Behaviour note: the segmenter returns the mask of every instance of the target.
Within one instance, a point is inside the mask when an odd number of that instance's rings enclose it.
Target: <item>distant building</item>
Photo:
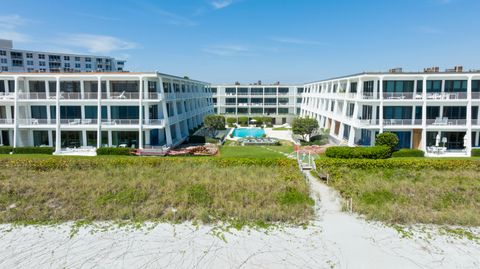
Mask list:
[[[215,112],[218,114],[235,117],[240,116],[254,117],[261,116],[268,116],[273,118],[274,124],[281,124],[290,123],[295,116],[300,114],[301,98],[303,90],[303,86],[298,86],[280,85],[278,82],[273,85],[261,85],[261,81],[252,85],[240,85],[240,83],[235,83],[235,85],[220,85],[212,86],[213,100],[215,108]]]
[[[14,49],[12,40],[0,39],[0,72],[111,72],[124,71],[125,61],[116,59],[111,57],[101,56],[45,52],[33,51]]]

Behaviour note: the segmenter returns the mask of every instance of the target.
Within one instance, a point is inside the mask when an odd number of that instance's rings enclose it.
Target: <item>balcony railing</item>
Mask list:
[[[14,122],[14,120],[12,119],[0,119],[0,125],[4,125],[13,124]]]
[[[33,118],[31,119],[17,119],[17,123],[21,125],[39,125],[52,124],[56,124],[56,119],[37,119]]]
[[[60,122],[60,124],[65,125],[95,125],[98,123],[97,119],[61,119]]]
[[[384,119],[383,123],[385,124],[383,125],[420,125],[422,124],[422,120],[420,119]]]
[[[144,123],[146,125],[165,125],[165,121],[162,119],[152,119],[146,120],[145,118]]]
[[[139,119],[113,119],[109,120],[102,120],[102,125],[138,125],[139,123]]]
[[[427,125],[440,126],[461,125],[466,125],[466,119],[456,119],[442,118],[438,117],[435,119],[427,119]]]
[[[413,92],[384,92],[383,94],[383,98],[391,100],[391,99],[395,100],[412,99],[413,99],[414,95]],[[420,94],[418,99],[421,99],[422,97]]]
[[[427,99],[432,100],[450,100],[467,99],[467,93],[465,92],[446,92],[442,93],[427,93]]]
[[[472,92],[471,95],[472,95],[472,99],[480,99],[480,92]]]

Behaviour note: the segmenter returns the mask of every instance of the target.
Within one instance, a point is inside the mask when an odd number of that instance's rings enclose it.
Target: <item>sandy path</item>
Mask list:
[[[80,229],[78,234],[70,238],[71,227],[67,224],[55,227],[17,227],[12,229],[9,225],[0,225],[0,268],[189,268],[480,268],[480,244],[464,239],[457,239],[447,236],[438,235],[433,227],[430,232],[416,232],[413,238],[402,238],[398,232],[391,228],[377,223],[367,222],[353,215],[341,212],[341,203],[337,194],[328,187],[307,175],[312,187],[312,194],[318,201],[316,206],[317,218],[308,228],[286,228],[269,231],[246,230],[225,232],[210,226],[204,226],[159,224],[152,229],[134,230],[115,228],[104,231],[95,231],[91,228]]]

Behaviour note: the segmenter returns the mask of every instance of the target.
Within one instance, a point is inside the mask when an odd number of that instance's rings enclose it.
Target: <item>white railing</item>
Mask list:
[[[383,98],[386,99],[400,100],[407,99],[413,99],[414,95],[413,96],[413,92],[384,92],[383,94]],[[420,94],[420,98],[421,100],[421,96]]]
[[[480,99],[480,92],[472,92],[471,95],[472,95],[472,99]]]
[[[39,125],[52,124],[56,124],[56,119],[36,119],[32,118],[34,119],[17,119],[18,124],[25,125]]]
[[[458,125],[466,125],[466,119],[451,119],[447,118],[443,117],[445,118],[427,119],[427,125],[441,126]]]
[[[139,119],[113,119],[109,120],[102,120],[102,125],[138,125],[139,123]]]
[[[60,122],[60,124],[65,125],[96,125],[98,121],[96,120],[98,119],[61,119]]]
[[[14,123],[14,120],[12,119],[0,119],[0,125],[14,124],[12,123]]]
[[[145,118],[144,123],[146,125],[165,125],[165,121],[162,119],[150,119],[146,120]]]
[[[422,124],[422,120],[420,119],[384,119],[384,125],[420,125]]]
[[[467,99],[467,93],[465,92],[446,92],[442,93],[427,93],[427,99],[434,100],[450,100]]]
[[[358,120],[357,120],[360,125],[366,126],[373,125],[377,125],[379,124],[379,120],[375,119],[360,119]]]

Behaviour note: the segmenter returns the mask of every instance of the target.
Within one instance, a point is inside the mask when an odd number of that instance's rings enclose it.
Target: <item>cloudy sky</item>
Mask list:
[[[302,83],[337,76],[366,71],[382,71],[395,67],[402,67],[407,70],[416,71],[428,66],[452,67],[456,65],[464,65],[467,69],[480,68],[480,22],[479,18],[480,0],[363,0],[177,0],[57,1],[17,0],[3,2],[0,12],[0,38],[13,39],[15,48],[107,55],[127,59],[127,68],[133,71],[156,71],[194,78],[214,83],[230,83],[236,81],[247,83],[259,80],[266,82]]]

